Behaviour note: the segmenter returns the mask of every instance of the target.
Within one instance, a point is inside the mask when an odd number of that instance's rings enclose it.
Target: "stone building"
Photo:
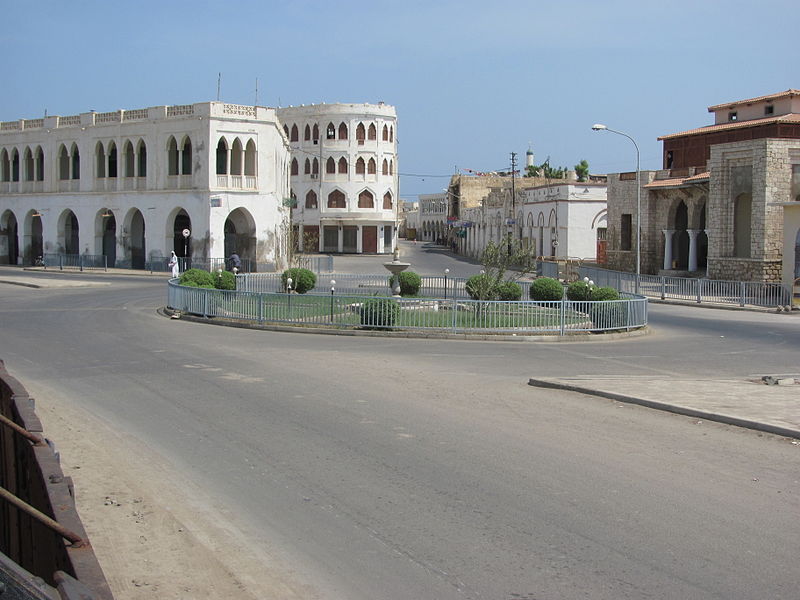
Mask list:
[[[418,212],[419,229],[417,233],[417,240],[430,241],[444,240],[447,236],[447,215],[448,205],[446,192],[434,194],[425,194],[419,195]]]
[[[381,104],[324,104],[279,108],[277,112],[291,147],[291,193],[296,205],[292,212],[292,222],[297,233],[298,245],[302,250],[339,253],[392,253],[396,245],[398,216],[397,123],[395,107]]]
[[[142,109],[28,119],[0,123],[0,263],[29,264],[44,254],[105,255],[110,266],[144,268],[148,261],[162,261],[174,250],[179,257],[224,258],[235,252],[254,263],[281,263],[285,256],[283,244],[289,215],[282,202],[289,193],[290,148],[273,109],[209,102],[177,106],[159,106]]]
[[[726,280],[757,281],[781,281],[784,255],[784,203],[798,200],[797,179],[800,168],[800,90],[788,90],[776,94],[712,106],[708,110],[715,115],[715,124],[661,137],[663,144],[663,170],[641,172],[641,273],[700,276]],[[636,249],[636,173],[619,173],[608,176],[609,267],[634,272]]]

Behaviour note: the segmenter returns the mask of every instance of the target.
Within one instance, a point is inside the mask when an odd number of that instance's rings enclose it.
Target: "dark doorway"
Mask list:
[[[64,253],[68,255],[76,255],[80,253],[79,244],[79,226],[77,218],[73,212],[69,211],[69,214],[66,216],[64,228],[64,242],[65,244]]]
[[[191,234],[188,238],[183,235],[183,230],[189,230],[191,233],[191,221],[187,213],[183,211],[175,217],[174,226],[174,240],[173,249],[178,257],[192,257],[192,239]]]
[[[114,215],[109,213],[109,216],[103,216],[103,226],[102,249],[103,256],[106,256],[106,263],[108,267],[114,267],[116,260],[116,223]]]
[[[6,228],[7,250],[7,260],[9,265],[17,265],[19,255],[18,228],[16,218],[12,212],[8,217]]]
[[[688,268],[689,248],[689,236],[687,232],[688,224],[688,207],[682,200],[677,207],[675,219],[675,230],[674,239],[675,249],[674,253],[675,267],[678,270],[685,270]]]
[[[362,253],[377,253],[377,226],[362,226]]]
[[[131,268],[136,269],[146,269],[145,233],[145,223],[141,212],[137,210],[131,218],[130,227],[130,242]]]

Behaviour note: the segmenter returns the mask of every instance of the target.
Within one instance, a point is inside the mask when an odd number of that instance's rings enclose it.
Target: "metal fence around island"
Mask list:
[[[48,253],[41,256],[41,266],[62,270],[66,269],[91,270],[102,270],[107,271],[108,265],[107,256],[103,255],[75,254],[56,254]]]
[[[212,318],[222,318],[263,324],[268,323],[301,326],[453,333],[458,334],[553,335],[638,329],[647,325],[647,298],[626,294],[622,300],[599,302],[561,300],[553,302],[526,301],[480,301],[454,297],[394,298],[344,293],[335,285],[333,293],[301,294],[271,291],[231,291],[180,286],[177,279],[171,279],[168,286],[168,306],[176,311]]]
[[[703,278],[687,278],[647,275],[641,275],[637,293],[636,274],[609,270],[588,266],[580,266],[580,277],[587,277],[599,286],[610,286],[621,292],[636,293],[646,297],[663,299],[674,299],[687,301],[725,304],[738,306],[775,307],[789,305],[791,301],[791,292],[781,283],[712,280]]]

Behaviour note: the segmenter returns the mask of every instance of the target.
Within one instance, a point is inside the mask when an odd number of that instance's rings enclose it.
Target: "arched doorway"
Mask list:
[[[5,237],[5,251],[0,258],[0,263],[13,265],[17,265],[19,256],[18,227],[16,217],[12,211],[6,211],[0,224],[0,237]]]
[[[76,255],[80,254],[79,239],[79,224],[76,215],[70,210],[66,210],[62,215],[61,220],[61,224],[59,236],[59,246],[63,249],[63,253],[67,255]]]
[[[674,238],[673,238],[675,246],[673,255],[675,262],[676,270],[685,270],[688,268],[689,250],[688,217],[688,207],[682,200],[678,205],[675,213]]]
[[[250,213],[242,208],[237,208],[228,215],[224,225],[224,248],[225,258],[229,258],[232,254],[237,253],[242,260],[247,259],[255,264],[256,257],[256,236],[254,219]]]
[[[187,258],[192,256],[191,220],[188,214],[184,209],[180,209],[174,219],[173,226],[173,249],[178,257],[183,257]],[[191,234],[187,237],[183,235],[184,230],[188,230]]]
[[[116,220],[114,215],[109,209],[101,209],[96,216],[96,244],[98,253],[106,257],[106,263],[108,267],[114,267],[116,263]]]
[[[43,257],[44,244],[43,243],[43,228],[41,214],[36,210],[31,210],[27,215],[25,221],[25,229],[23,253],[25,257],[24,262],[29,265],[33,265],[37,263],[37,259]]]
[[[129,216],[129,224],[127,228],[128,232],[127,246],[129,249],[131,265],[131,269],[146,269],[145,224],[142,213],[137,209],[133,209]]]

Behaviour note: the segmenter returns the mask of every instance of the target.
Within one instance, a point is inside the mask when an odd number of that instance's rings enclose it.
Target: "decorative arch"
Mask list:
[[[309,174],[311,173],[311,162],[309,158],[306,158],[304,162],[304,174],[308,175]]]
[[[116,218],[113,212],[107,208],[101,208],[95,215],[94,226],[95,248],[95,254],[106,256],[107,266],[113,268],[116,263],[116,250],[117,246],[116,237]]]
[[[374,194],[367,189],[365,189],[359,193],[358,200],[358,208],[370,209],[374,209]]]
[[[59,180],[66,180],[70,179],[70,162],[69,153],[65,145],[61,144],[58,151],[58,176]],[[102,164],[98,155],[98,172],[101,166],[102,166],[104,174],[105,165],[103,160]],[[102,153],[102,143],[98,142],[98,147]],[[104,175],[98,174],[98,177],[103,177]]]
[[[331,122],[328,123],[326,130],[326,139],[331,140],[337,139],[336,138],[336,129],[335,125]]]
[[[17,148],[14,148],[12,152],[11,163],[11,179],[15,182],[19,182],[20,178],[20,154]]]
[[[387,191],[383,197],[383,210],[393,210],[393,197],[391,191]]]
[[[385,123],[382,129],[382,141],[388,141],[388,127]]]
[[[63,249],[63,253],[69,255],[75,255],[80,254],[79,239],[79,225],[78,220],[73,211],[69,209],[65,209],[60,215],[57,222],[57,231],[58,245],[59,249]]]
[[[224,225],[224,256],[229,257],[236,252],[242,259],[247,259],[254,263],[256,259],[256,229],[255,220],[251,213],[243,207],[239,207],[229,213]]]
[[[143,139],[139,139],[137,146],[137,177],[147,177],[147,147],[145,142]]]
[[[23,180],[29,182],[34,181],[34,163],[33,154],[30,147],[26,147],[23,154]]]
[[[123,147],[123,177],[135,177],[135,155],[133,145],[130,140],[126,140]]]
[[[318,124],[314,123],[312,130],[312,140],[316,142],[319,138],[319,128]]]
[[[386,176],[387,175],[389,174],[389,169],[388,160],[384,158],[382,162],[382,175]]]
[[[605,227],[607,223],[607,209],[602,209],[593,217],[591,225],[592,230],[598,227]]]
[[[366,171],[366,164],[363,158],[359,157],[355,164],[355,171],[356,175],[365,175]]]
[[[216,175],[228,175],[228,144],[226,139],[223,135],[218,141],[216,152]]]
[[[0,153],[0,180],[4,182],[10,182],[10,161],[8,152],[5,148]]]
[[[312,175],[318,175],[319,173],[319,162],[317,158],[314,158],[312,162]]]
[[[169,136],[167,143],[168,169],[168,175],[174,176],[179,174],[179,153],[176,139],[172,136]]]
[[[338,129],[338,139],[340,140],[344,140],[348,139],[348,128],[346,124],[347,123],[341,122]]]
[[[377,171],[377,167],[376,162],[374,158],[370,158],[367,165],[367,174],[374,175],[375,175]]]
[[[348,165],[347,160],[345,157],[341,157],[338,162],[338,173],[341,174],[347,174],[348,172]]]
[[[249,139],[246,145],[244,155],[244,176],[251,176],[255,177],[257,174],[257,154],[256,145],[253,139]]]
[[[230,164],[230,175],[243,175],[243,156],[244,152],[241,140],[237,136],[233,142],[231,149]]]
[[[361,142],[365,141],[366,134],[366,130],[364,125],[363,122],[359,122],[356,129],[356,139]]]
[[[166,242],[164,248],[172,248],[178,257],[189,258],[193,255],[193,241],[194,233],[192,229],[192,222],[188,212],[183,207],[174,207],[166,220],[165,226]],[[190,236],[186,239],[182,233],[184,229],[190,230]],[[187,263],[186,268],[190,267]]]
[[[305,200],[305,209],[318,209],[318,198],[316,192],[313,190],[309,190],[306,195]]]
[[[0,264],[18,265],[19,261],[19,236],[17,219],[13,211],[6,209],[0,218],[0,238],[5,238],[5,245],[6,251],[4,256],[0,256]]]
[[[291,142],[295,142],[299,141],[299,137],[298,128],[296,124],[293,124],[291,130],[290,136],[290,140]]]
[[[367,134],[367,139],[370,140],[376,140],[377,138],[377,131],[376,127],[374,123],[370,123]]]
[[[292,158],[291,162],[290,173],[291,176],[297,176],[299,173],[299,167],[298,162],[296,158]]]
[[[43,256],[44,251],[43,236],[43,227],[42,216],[36,209],[32,209],[27,212],[24,220],[23,247],[24,262],[27,264],[35,264],[36,259]]]
[[[309,141],[311,137],[311,130],[310,126],[306,123],[304,130],[304,141]]]
[[[333,157],[329,157],[326,162],[326,173],[329,174],[335,174],[336,170],[336,163]]]
[[[44,181],[45,164],[45,158],[43,150],[41,146],[38,146],[35,154],[36,170],[35,181]]]
[[[346,208],[346,196],[340,189],[335,189],[329,193],[327,203],[327,208],[338,208],[342,209]]]
[[[188,175],[192,173],[192,143],[190,138],[187,134],[183,139],[181,154],[181,175]]]
[[[123,240],[122,247],[125,254],[125,260],[129,261],[132,269],[144,269],[146,264],[145,225],[144,217],[141,211],[137,208],[131,208],[124,217],[123,222]]]
[[[118,177],[118,153],[116,144],[113,140],[108,144],[107,151],[107,171],[106,176],[109,178],[114,178]]]

